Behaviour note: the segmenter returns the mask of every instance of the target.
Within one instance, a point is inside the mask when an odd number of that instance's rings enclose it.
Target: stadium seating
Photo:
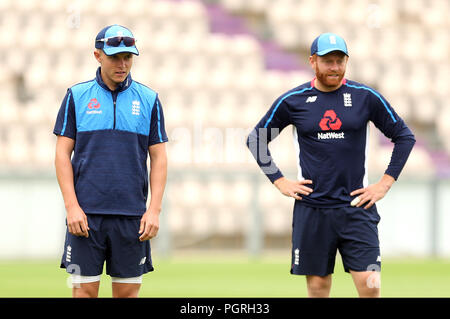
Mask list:
[[[284,234],[289,230],[291,201],[280,203],[280,195],[259,171],[245,146],[245,137],[278,96],[287,90],[311,79],[313,75],[306,61],[311,41],[321,32],[333,31],[347,38],[350,54],[348,77],[379,89],[408,123],[421,141],[411,155],[404,174],[408,176],[430,177],[442,172],[442,166],[437,166],[427,145],[429,136],[435,136],[431,142],[444,148],[448,160],[450,152],[449,62],[449,2],[445,0],[424,1],[354,0],[249,0],[183,1],[165,0],[97,0],[44,0],[2,0],[0,4],[0,66],[5,72],[0,84],[0,166],[2,170],[53,170],[54,138],[52,131],[58,110],[67,88],[76,83],[93,78],[98,64],[93,55],[94,37],[102,27],[115,23],[126,25],[135,33],[140,54],[131,70],[133,78],[155,89],[159,94],[163,105],[169,138],[168,149],[171,172],[179,173],[179,180],[169,175],[168,197],[177,199],[170,206],[169,224],[173,231],[182,234],[190,224],[193,231],[206,236],[214,231],[230,235],[243,230],[250,221],[242,217],[242,209],[252,204],[255,191],[268,233]],[[388,164],[392,146],[373,128],[370,146],[370,169],[374,177],[382,174]],[[296,177],[296,157],[289,128],[270,147],[277,149],[273,154],[280,168]],[[230,176],[238,177],[240,173],[250,173],[259,178],[200,180],[182,174],[192,168],[205,168]],[[449,160],[439,162],[448,173]]]

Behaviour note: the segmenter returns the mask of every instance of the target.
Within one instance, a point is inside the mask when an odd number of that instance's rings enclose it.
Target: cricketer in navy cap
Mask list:
[[[139,53],[135,44],[136,41],[131,31],[126,27],[115,24],[116,25],[111,25],[104,28],[98,33],[95,42],[95,48],[102,49],[105,54],[109,56],[124,52],[129,52],[139,56]]]

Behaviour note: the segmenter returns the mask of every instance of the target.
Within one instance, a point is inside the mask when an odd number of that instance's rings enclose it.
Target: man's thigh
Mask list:
[[[372,206],[371,208],[366,210],[361,207],[351,207],[345,208],[345,225],[339,231],[339,244],[338,248],[341,255],[345,272],[353,271],[358,272],[370,272],[374,271],[381,272],[381,260],[379,239],[377,226],[380,220],[376,207]]]
[[[102,274],[107,248],[107,244],[105,234],[102,230],[102,217],[98,215],[89,215],[88,213],[87,217],[90,230],[89,231],[89,237],[76,236],[71,234],[66,229],[66,234],[63,255],[61,261],[61,268],[65,268],[68,273],[78,276],[97,276]]]
[[[335,231],[333,230],[332,217],[333,210],[320,208],[311,207],[299,204],[297,200],[294,208],[292,242],[292,261],[291,274],[303,275],[326,276],[333,273],[334,269],[337,247],[337,239]]]
[[[112,277],[117,278],[126,278],[131,280],[153,270],[150,242],[149,240],[141,242],[139,239],[139,229],[141,217],[115,216],[108,219],[108,240],[110,248],[106,257],[106,273]]]

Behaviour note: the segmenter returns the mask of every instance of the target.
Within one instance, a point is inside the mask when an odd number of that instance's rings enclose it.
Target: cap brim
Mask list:
[[[139,55],[139,53],[136,47],[134,46],[128,47],[124,46],[120,46],[118,47],[104,47],[103,50],[105,54],[109,56],[114,55],[119,53],[128,52],[137,55]]]
[[[330,48],[323,50],[316,53],[318,56],[322,56],[334,51],[338,51],[342,52],[346,55],[348,56],[348,53],[345,51],[341,49],[337,48]]]

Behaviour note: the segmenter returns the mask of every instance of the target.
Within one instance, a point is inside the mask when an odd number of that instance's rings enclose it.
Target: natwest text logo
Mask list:
[[[88,114],[101,114],[102,112],[101,110],[97,110],[99,109],[101,105],[100,104],[97,100],[96,98],[92,98],[89,102],[87,106],[88,109],[90,109],[85,112]]]
[[[335,131],[340,129],[342,125],[341,121],[337,116],[334,110],[327,110],[324,114],[323,118],[320,120],[319,125],[322,131],[331,131],[329,130]],[[320,139],[344,139],[345,137],[344,132],[325,132],[327,133],[318,132],[317,134],[317,138]]]

